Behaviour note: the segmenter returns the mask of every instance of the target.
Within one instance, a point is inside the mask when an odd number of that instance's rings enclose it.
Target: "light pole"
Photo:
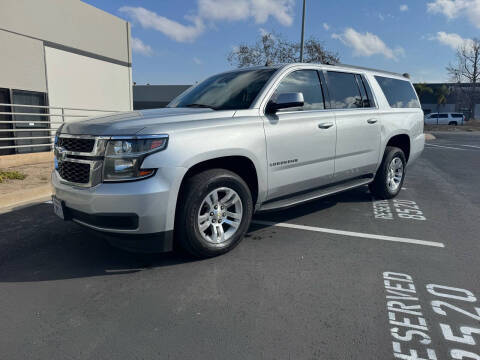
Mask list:
[[[304,36],[305,20],[305,16],[306,0],[303,0],[303,6],[302,25],[301,37],[300,54],[300,62],[303,62],[304,41]]]

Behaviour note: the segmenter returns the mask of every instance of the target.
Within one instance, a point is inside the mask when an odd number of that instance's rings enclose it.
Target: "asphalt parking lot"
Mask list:
[[[210,260],[192,261],[176,254],[138,255],[114,249],[76,225],[62,222],[53,215],[50,203],[40,204],[0,215],[0,359],[405,359],[480,359],[480,140],[480,135],[472,133],[439,133],[436,140],[429,142],[421,158],[409,168],[404,188],[396,200],[376,201],[362,188],[281,212],[257,215],[247,238],[231,253]]]

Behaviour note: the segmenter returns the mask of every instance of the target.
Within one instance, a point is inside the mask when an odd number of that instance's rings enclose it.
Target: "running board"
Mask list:
[[[282,209],[298,205],[299,204],[311,201],[355,188],[361,186],[366,185],[373,181],[373,178],[358,178],[356,179],[315,190],[290,197],[268,202],[261,205],[257,212],[261,212]]]

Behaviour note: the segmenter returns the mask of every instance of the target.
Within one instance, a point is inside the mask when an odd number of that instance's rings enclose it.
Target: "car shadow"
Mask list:
[[[177,251],[158,254],[143,254],[127,252],[111,246],[102,238],[94,235],[89,231],[76,224],[58,219],[53,213],[50,204],[42,203],[0,215],[0,282],[24,282],[47,281],[98,276],[132,274],[154,268],[164,268],[201,261],[210,261],[194,259]],[[281,211],[271,212],[255,215],[254,219],[275,222],[287,222],[306,215],[324,211],[340,203],[371,202],[372,198],[366,189],[361,188]],[[269,226],[252,224],[249,233]]]
[[[279,223],[291,221],[296,219],[332,208],[341,203],[367,203],[372,202],[373,198],[372,194],[369,191],[367,186],[363,186],[358,188],[309,202],[302,205],[280,210],[259,213],[254,216],[254,220],[256,220]],[[253,222],[251,230],[256,230],[262,228],[268,227],[268,225],[254,224]]]

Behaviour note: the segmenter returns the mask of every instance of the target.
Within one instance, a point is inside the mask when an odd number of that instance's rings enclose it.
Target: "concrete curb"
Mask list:
[[[423,134],[425,135],[425,139],[426,141],[435,140],[436,138],[433,134],[427,133]]]
[[[0,156],[0,168],[7,168],[42,163],[53,162],[53,152],[43,152],[39,153],[34,153],[22,154],[8,155]]]
[[[33,203],[42,199],[49,198],[52,193],[52,188],[51,184],[47,184],[30,189],[14,191],[14,192],[4,195],[0,195],[0,212],[12,208]]]

